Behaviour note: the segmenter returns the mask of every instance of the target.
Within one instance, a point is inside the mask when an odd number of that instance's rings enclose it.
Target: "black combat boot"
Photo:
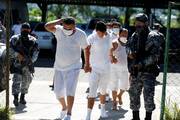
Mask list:
[[[20,99],[20,103],[25,105],[26,103],[25,98],[25,94],[21,94]]]
[[[146,116],[145,120],[151,120],[152,112],[146,112]]]
[[[133,119],[131,120],[140,120],[139,115],[139,111],[133,111]]]
[[[18,97],[20,95],[17,94],[12,95],[14,96],[13,104],[14,104],[16,108],[19,104],[18,99]]]

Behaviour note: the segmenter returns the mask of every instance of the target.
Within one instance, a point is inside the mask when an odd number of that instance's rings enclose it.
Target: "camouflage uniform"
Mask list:
[[[10,54],[12,61],[13,59],[12,67],[13,65],[16,69],[17,70],[13,72],[14,76],[13,76],[12,93],[13,95],[21,93],[22,94],[26,94],[28,91],[29,86],[32,80],[32,76],[31,75],[33,72],[28,64],[21,64],[18,60],[17,55],[22,52],[27,56],[31,57],[29,58],[32,63],[33,64],[37,59],[39,51],[38,46],[36,42],[36,38],[30,35],[28,35],[28,40],[26,40],[26,43],[21,42],[23,41],[21,35],[13,35],[10,42]],[[25,49],[20,49],[23,48]]]
[[[13,80],[12,89],[12,94],[15,95],[13,94],[17,94],[21,93],[24,94],[28,93],[28,89],[30,84],[32,81],[32,79],[31,72],[30,72],[28,67],[26,66],[25,66],[22,71],[22,74],[15,73],[12,80]]]
[[[159,71],[157,64],[159,57],[159,47],[160,45],[159,36],[156,32],[152,31],[150,33],[150,30],[145,38],[145,36],[143,37],[139,35],[136,32],[132,35],[127,44],[127,51],[128,55],[130,55],[134,57],[128,58],[128,68],[131,76],[130,89],[129,87],[130,103],[130,108],[134,111],[139,111],[140,105],[140,97],[142,90],[142,88],[144,88],[143,91],[145,106],[146,111],[148,112],[152,112],[155,108],[154,100],[155,82],[156,76],[158,75]]]
[[[155,32],[159,35],[160,41],[160,53],[159,60],[158,64],[160,65],[164,63],[164,59],[165,45],[165,39],[164,35],[160,32],[156,30],[153,31]]]
[[[6,45],[2,43],[0,43],[0,92],[6,89],[6,81],[5,77],[6,69],[6,64],[5,59],[6,61],[5,57],[6,59]]]

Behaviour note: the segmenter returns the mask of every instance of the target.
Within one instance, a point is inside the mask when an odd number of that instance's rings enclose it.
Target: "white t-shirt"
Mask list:
[[[111,43],[112,41],[111,35],[109,34],[107,34],[104,38],[100,38],[95,31],[94,33],[93,33],[89,36],[88,37],[88,41],[91,46],[90,53],[90,63],[92,67],[93,70],[97,72],[103,73],[105,72],[109,72],[110,68],[110,61],[109,52],[112,45]]]
[[[127,66],[127,55],[125,46],[123,46],[119,43],[118,42],[118,47],[117,48],[114,52],[114,54],[116,57],[118,61],[118,63],[122,65],[123,66]]]
[[[118,43],[118,47],[116,49],[113,53],[113,55],[117,58],[118,62],[117,64],[119,64],[121,66],[127,66],[127,58],[126,47],[121,45],[118,40],[118,36],[113,33],[112,34],[112,42],[114,42]]]
[[[110,33],[111,37],[111,41],[113,42],[118,40],[118,36],[113,33]]]
[[[55,30],[54,34],[56,37],[57,41],[56,56],[55,60],[54,67],[56,70],[60,70],[62,71],[81,68],[82,67],[81,54],[81,48],[83,49],[87,47],[88,45],[87,41],[87,37],[84,31],[80,30],[81,29],[76,28],[76,30],[74,34],[70,36],[65,35],[63,31],[62,30],[63,27],[59,25],[56,25],[56,32]]]
[[[20,24],[15,24],[14,26],[13,24],[12,30],[14,33],[14,35],[17,35],[21,33],[21,29],[22,25]]]
[[[112,64],[111,66],[112,68],[112,72],[113,70],[116,71],[127,71],[127,55],[125,46],[123,46],[116,40],[118,44],[118,46],[114,52],[113,53],[116,58],[117,58],[118,62],[116,64]]]

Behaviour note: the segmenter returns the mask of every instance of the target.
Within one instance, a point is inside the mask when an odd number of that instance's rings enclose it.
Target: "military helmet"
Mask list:
[[[136,21],[139,21],[144,23],[148,21],[148,19],[147,15],[143,13],[140,13],[136,15],[135,18]]]
[[[30,26],[30,24],[26,22],[22,24],[22,29],[31,29]]]

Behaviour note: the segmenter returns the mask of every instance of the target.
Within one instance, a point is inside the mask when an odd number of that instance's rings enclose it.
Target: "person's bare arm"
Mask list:
[[[64,19],[60,19],[52,21],[46,23],[45,26],[44,26],[47,31],[51,32],[55,32],[56,30],[55,26],[58,25],[62,24],[63,20]]]
[[[0,22],[0,28],[1,28],[4,33],[6,30],[5,26],[3,25],[1,21]]]
[[[85,63],[84,67],[84,71],[87,72],[91,72],[90,60],[89,62],[90,58],[90,53],[91,45],[88,45],[84,50]]]
[[[113,54],[113,52],[117,49],[118,45],[118,43],[117,42],[113,42],[112,45],[112,49],[111,47],[109,55],[110,57],[111,63],[117,63],[117,60]]]

